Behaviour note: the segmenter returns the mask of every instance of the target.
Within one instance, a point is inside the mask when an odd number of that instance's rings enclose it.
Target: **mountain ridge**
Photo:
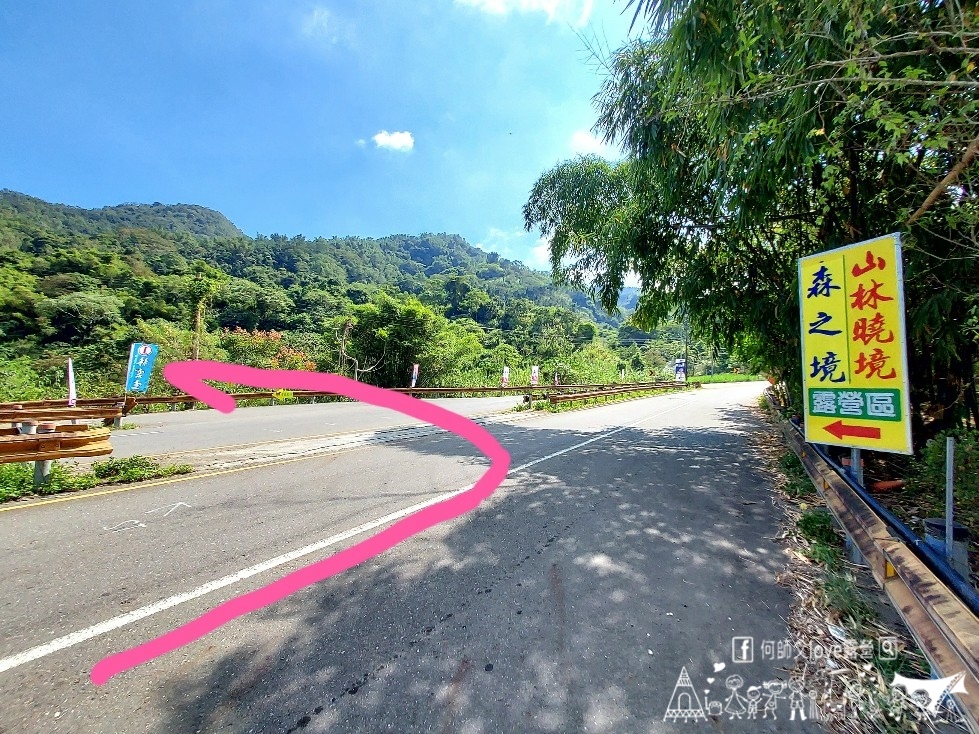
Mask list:
[[[192,204],[135,203],[131,202],[91,209],[65,204],[48,202],[37,197],[4,188],[0,193],[0,209],[4,209],[61,234],[77,233],[89,235],[97,235],[121,227],[134,227],[173,232],[185,232],[198,236],[245,236],[243,232],[222,213],[204,206]]]

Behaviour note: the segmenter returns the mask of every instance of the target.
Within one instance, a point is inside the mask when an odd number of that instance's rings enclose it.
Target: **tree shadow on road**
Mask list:
[[[212,655],[199,655],[200,665],[172,676],[155,696],[163,718],[159,732],[265,731],[354,732],[652,732],[679,730],[680,724],[662,721],[682,666],[686,667],[706,714],[709,700],[729,709],[717,720],[723,731],[775,731],[771,722],[728,720],[738,704],[730,674],[739,674],[746,689],[776,676],[785,679],[792,660],[761,661],[761,640],[783,640],[790,592],[774,582],[786,563],[777,537],[780,515],[769,486],[750,453],[749,433],[761,426],[748,409],[718,410],[725,427],[656,430],[633,427],[583,447],[565,460],[542,462],[509,478],[493,497],[464,517],[410,539],[380,557],[226,626]],[[515,425],[491,427],[508,445],[545,441],[571,446],[595,435]],[[732,661],[732,636],[752,637],[757,643],[751,664]],[[412,442],[412,451],[455,452],[451,445]],[[790,731],[808,730],[794,721]]]

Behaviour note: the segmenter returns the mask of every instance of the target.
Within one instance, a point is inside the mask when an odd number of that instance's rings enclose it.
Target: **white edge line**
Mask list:
[[[12,656],[0,659],[0,672],[4,672],[117,629],[264,572],[337,544],[355,536],[397,520],[469,490],[472,484],[461,489],[439,495],[325,539],[241,570],[235,573],[207,583],[193,590],[178,594],[86,628],[55,639]],[[689,400],[672,407],[539,458],[510,469],[508,476],[636,426],[677,409]]]

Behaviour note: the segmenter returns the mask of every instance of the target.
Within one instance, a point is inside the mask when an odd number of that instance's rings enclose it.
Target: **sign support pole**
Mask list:
[[[863,470],[861,454],[861,449],[856,447],[851,447],[851,472],[856,483],[863,487]]]

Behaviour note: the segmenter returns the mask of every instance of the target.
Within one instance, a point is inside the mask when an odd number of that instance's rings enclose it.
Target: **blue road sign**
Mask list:
[[[131,347],[129,361],[127,369],[126,392],[137,392],[146,393],[154,363],[159,350],[158,344],[134,343]]]
[[[686,359],[676,359],[675,364],[675,381],[686,381]]]

